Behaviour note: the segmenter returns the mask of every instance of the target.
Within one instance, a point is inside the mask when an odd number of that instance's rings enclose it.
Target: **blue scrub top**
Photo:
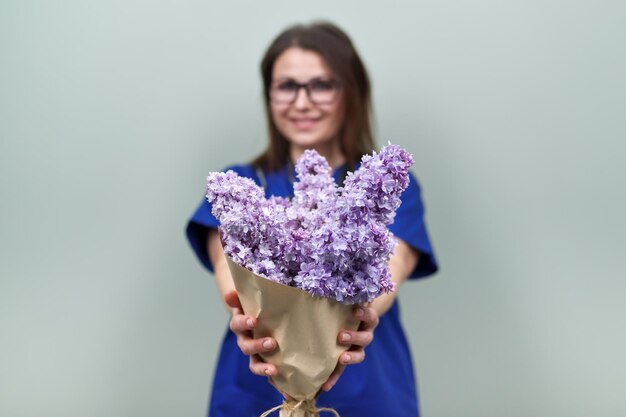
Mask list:
[[[396,301],[391,309],[381,317],[372,342],[366,349],[366,360],[360,364],[347,366],[339,380],[330,392],[323,392],[317,399],[317,407],[333,407],[343,417],[383,416],[388,417],[412,417],[419,416],[416,384],[409,346],[401,324],[399,307]],[[227,327],[215,372],[208,417],[248,417],[259,416],[265,411],[282,403],[282,395],[269,384],[266,377],[256,376],[249,371],[249,359],[238,349],[236,337]],[[415,279],[428,276],[437,271],[437,264],[424,221],[424,208],[421,200],[419,183],[411,172],[409,186],[401,196],[402,203],[396,212],[396,216],[389,228],[394,235],[419,251],[419,263],[409,278]],[[188,223],[186,231],[187,237],[200,262],[209,270],[214,271],[206,249],[207,232],[209,228],[217,228],[220,222],[211,214],[211,204],[204,199]],[[265,185],[266,196],[293,196],[293,187],[289,166],[281,170],[264,174],[263,184],[251,165],[237,165],[229,168],[241,176],[251,178],[259,185]],[[334,172],[335,180],[339,183],[341,168]]]

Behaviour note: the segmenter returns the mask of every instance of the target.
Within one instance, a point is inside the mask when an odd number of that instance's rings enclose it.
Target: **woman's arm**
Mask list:
[[[225,301],[225,295],[236,289],[230,273],[218,231],[211,227],[208,232],[207,245],[208,256],[214,268],[214,275],[218,289],[221,295],[222,301]],[[232,308],[225,304],[225,305],[232,315]]]
[[[250,357],[249,368],[252,373],[262,376],[272,376],[277,374],[277,370],[274,365],[263,362],[258,353],[272,351],[278,346],[275,339],[268,337],[257,339],[252,339],[252,330],[258,325],[256,318],[244,314],[234,286],[234,282],[230,273],[217,229],[209,229],[207,241],[207,247],[208,255],[214,267],[214,273],[216,284],[224,302],[231,315],[230,328],[237,336],[238,346],[243,353]]]
[[[417,265],[419,259],[418,252],[402,240],[398,239],[398,244],[390,258],[389,267],[392,281],[396,284],[396,288],[394,292],[382,295],[377,298],[371,303],[371,307],[375,309],[379,316],[383,315],[391,308],[401,286],[408,278]]]
[[[324,391],[329,391],[338,380],[346,365],[360,364],[365,358],[365,347],[370,344],[374,336],[374,331],[378,324],[379,318],[391,308],[398,294],[401,284],[406,281],[416,266],[419,259],[418,252],[403,241],[398,238],[398,245],[395,249],[390,259],[389,266],[392,281],[397,285],[394,292],[377,297],[368,307],[356,307],[354,311],[355,316],[362,322],[357,331],[343,330],[338,335],[338,343],[351,347],[340,356],[338,365],[323,386]]]

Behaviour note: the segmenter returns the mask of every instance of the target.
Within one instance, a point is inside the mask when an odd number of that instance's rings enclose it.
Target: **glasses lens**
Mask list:
[[[274,84],[271,89],[271,97],[272,101],[279,103],[291,103],[295,98],[297,94],[299,88],[298,84],[292,81],[285,81]]]
[[[318,104],[331,103],[334,99],[336,94],[337,88],[335,83],[331,81],[323,80],[314,80],[309,83],[309,92],[311,101]]]

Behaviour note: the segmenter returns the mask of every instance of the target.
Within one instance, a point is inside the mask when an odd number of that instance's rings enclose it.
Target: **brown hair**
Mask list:
[[[366,69],[350,39],[339,27],[327,22],[319,22],[308,25],[295,25],[285,30],[271,43],[261,62],[261,72],[264,85],[264,98],[268,127],[269,147],[251,163],[255,166],[271,171],[280,170],[289,160],[288,141],[278,130],[272,118],[270,106],[270,89],[274,64],[278,57],[288,48],[297,47],[319,53],[329,66],[337,80],[342,85],[345,110],[344,120],[339,130],[340,148],[346,158],[349,170],[353,168],[363,154],[371,152],[374,148],[374,141],[370,124],[371,103],[370,84]]]

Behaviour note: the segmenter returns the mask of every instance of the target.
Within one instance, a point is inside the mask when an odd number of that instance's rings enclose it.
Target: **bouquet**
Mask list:
[[[220,222],[220,235],[229,266],[245,313],[257,317],[260,321],[253,337],[273,336],[279,343],[278,350],[261,355],[265,361],[275,364],[280,372],[271,379],[276,387],[294,399],[282,405],[281,416],[318,416],[314,402],[323,384],[331,374],[343,349],[335,340],[340,329],[357,329],[358,323],[351,314],[353,304],[367,304],[380,295],[395,290],[388,268],[388,262],[396,242],[387,227],[393,220],[400,198],[409,181],[408,170],[412,163],[412,155],[396,145],[389,144],[378,153],[363,156],[360,169],[347,175],[342,188],[335,185],[328,162],[314,150],[306,150],[295,165],[297,179],[292,200],[273,196],[266,199],[263,190],[250,179],[240,177],[232,171],[211,173],[207,178],[207,198],[212,204],[212,212]]]

